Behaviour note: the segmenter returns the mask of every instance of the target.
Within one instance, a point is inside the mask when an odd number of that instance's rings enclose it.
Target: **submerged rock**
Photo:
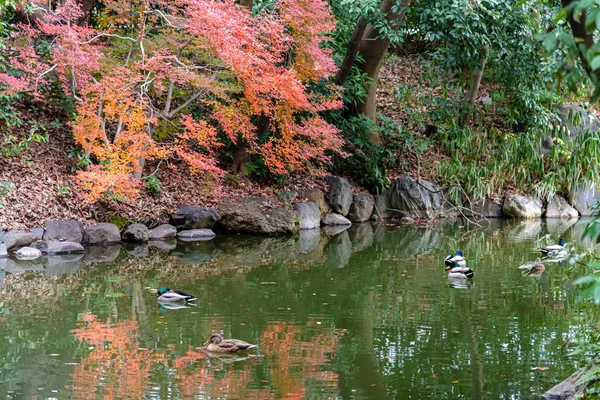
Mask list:
[[[299,225],[299,230],[312,229],[316,229],[320,228],[320,210],[317,204],[313,202],[307,202],[303,203],[296,203],[293,208],[298,213]]]
[[[325,215],[321,221],[322,224],[327,226],[328,225],[352,225],[351,221],[339,214],[332,214],[334,213]]]
[[[176,227],[177,230],[206,229],[212,229],[219,220],[220,222],[221,216],[215,208],[208,208],[185,205],[179,205],[177,212],[170,217],[170,224]]]
[[[352,201],[352,192],[351,187],[347,180],[343,178],[335,176],[330,176],[325,179],[330,186],[329,197],[329,202],[333,210],[337,213],[346,216],[349,212]]]
[[[149,232],[147,227],[143,224],[136,223],[128,226],[123,233],[122,240],[126,242],[143,243],[147,242],[149,239]]]
[[[575,218],[579,216],[579,214],[577,210],[569,205],[565,199],[560,196],[555,195],[549,202],[546,208],[545,215],[546,218]]]
[[[117,226],[111,223],[99,223],[86,226],[83,235],[83,243],[90,245],[108,245],[121,242],[121,237],[120,232]]]
[[[297,214],[295,211],[283,208],[277,200],[269,198],[247,198],[239,200],[228,199],[223,201],[219,207],[219,211],[222,217],[218,225],[227,231],[232,232],[238,232],[264,234],[285,234],[297,232]]]
[[[332,268],[344,268],[348,263],[352,254],[352,243],[347,231],[344,231],[332,237],[325,247],[325,258],[326,256],[325,266]]]
[[[188,230],[180,231],[177,235],[178,238],[183,241],[198,241],[209,240],[213,239],[216,235],[212,230],[208,229],[196,229],[192,230]]]
[[[143,243],[136,243],[138,244],[133,244],[125,245],[124,248],[127,254],[128,254],[134,257],[147,257],[149,254],[149,248],[148,244]]]
[[[331,237],[335,236],[347,230],[352,226],[350,225],[326,225],[328,226],[323,226],[321,230],[326,236]]]
[[[31,247],[22,247],[17,251],[15,255],[17,259],[24,260],[34,260],[42,256],[42,252],[39,250],[35,248]]]
[[[70,254],[66,255],[57,255],[48,257],[47,263],[44,272],[44,276],[54,276],[66,274],[71,274],[77,272],[83,265],[82,260],[84,256],[83,254]]]
[[[166,239],[164,240],[150,240],[148,243],[149,245],[158,249],[162,251],[169,251],[174,249],[177,247],[177,243],[176,239]]]
[[[503,212],[506,216],[514,218],[539,218],[542,214],[542,202],[529,196],[524,196],[513,194],[509,194],[505,199],[503,207]]]
[[[420,184],[410,177],[405,176],[394,181],[390,189],[390,202],[391,208],[395,209],[395,215],[411,217],[412,218],[426,218],[431,219],[439,217],[443,211],[441,191],[436,185],[429,181],[423,180]]]
[[[325,199],[325,193],[319,189],[308,188],[310,189],[303,189],[298,191],[298,198],[303,199],[308,202],[312,202],[318,205],[320,211],[320,215],[326,214],[329,210],[329,206]]]
[[[299,232],[299,239],[297,243],[296,252],[301,254],[310,253],[316,250],[319,246],[321,239],[321,231],[314,229],[306,229]]]
[[[370,194],[357,194],[353,196],[353,201],[350,208],[349,212],[347,216],[350,221],[355,222],[363,222],[368,221],[371,216],[373,212],[374,204],[374,197]]]
[[[359,251],[369,247],[373,244],[374,236],[373,228],[370,222],[358,224],[353,224],[348,230],[352,244],[352,249]]]
[[[100,246],[96,246],[88,247],[85,252],[85,260],[92,263],[107,262],[111,262],[115,261],[118,257],[121,249],[121,245],[117,244],[118,245]]]
[[[50,220],[46,220],[44,224],[45,226],[45,232],[43,236],[43,240],[48,242],[53,241],[61,241],[81,243],[83,236],[84,227],[82,222],[73,220],[60,220],[54,221]]]
[[[162,240],[166,239],[175,238],[177,234],[177,229],[175,226],[168,224],[163,224],[154,228],[149,231],[149,240]]]
[[[18,249],[22,247],[28,246],[37,240],[37,236],[29,232],[25,232],[21,231],[11,230],[6,235],[5,243],[7,251],[13,251]]]

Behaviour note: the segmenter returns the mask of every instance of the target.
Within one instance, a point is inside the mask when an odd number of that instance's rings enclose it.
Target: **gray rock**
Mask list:
[[[332,237],[325,247],[325,253],[326,259],[324,265],[330,268],[344,268],[348,263],[352,254],[352,244],[347,231],[344,231]]]
[[[5,241],[5,237],[3,233],[2,227],[0,224],[0,243],[4,243]]]
[[[48,242],[44,242],[43,240],[36,240],[36,241],[30,244],[29,247],[34,247],[32,248],[37,249],[43,253],[41,254],[47,254],[48,252]]]
[[[572,140],[581,134],[590,131],[596,131],[600,130],[600,120],[598,119],[593,111],[589,111],[577,104],[570,104],[565,104],[559,105],[555,108],[559,118],[558,126],[565,130],[567,134],[566,136],[568,140]],[[554,144],[552,139],[552,135],[548,134],[542,141],[542,152],[547,154],[550,153]]]
[[[299,239],[297,243],[296,252],[302,254],[309,253],[315,251],[319,246],[321,239],[321,234],[320,230],[309,229],[307,230],[301,230],[299,233]]]
[[[211,240],[216,236],[214,232],[210,229],[195,229],[193,230],[188,230],[180,231],[177,235],[178,238],[183,241],[198,241]]]
[[[239,200],[228,199],[223,201],[219,207],[219,211],[222,217],[218,226],[229,232],[239,232],[263,234],[285,234],[297,232],[297,214],[295,211],[283,208],[277,200],[268,198],[247,198]]]
[[[508,194],[504,201],[503,212],[506,216],[514,218],[539,218],[542,214],[542,202],[529,196],[522,196],[514,194]]]
[[[168,224],[162,224],[150,230],[148,235],[150,240],[162,240],[171,238],[175,238],[177,234],[177,229],[175,226]]]
[[[320,229],[320,210],[317,204],[313,202],[306,202],[304,203],[296,203],[293,208],[298,214],[299,224],[299,230],[312,229]]]
[[[85,257],[86,262],[95,263],[100,263],[111,262],[115,261],[118,257],[121,249],[121,245],[110,245],[108,246],[94,246],[86,248],[84,259]]]
[[[322,224],[327,226],[330,225],[352,225],[351,221],[339,214],[332,214],[334,213],[325,215],[321,221]]]
[[[123,233],[122,240],[126,242],[143,243],[147,242],[149,239],[149,232],[147,227],[142,224],[136,223],[128,226]]]
[[[495,218],[499,218],[503,217],[503,204],[488,198],[465,205],[466,209],[463,209],[464,216],[478,218],[476,217]]]
[[[83,254],[69,254],[65,255],[56,255],[48,257],[47,263],[44,272],[44,276],[56,276],[66,274],[71,274],[77,272],[83,265],[82,260],[84,256]]]
[[[53,241],[63,241],[81,243],[83,236],[83,222],[72,220],[60,220],[56,221],[46,220],[44,224],[45,226],[45,232],[42,239],[48,242]]]
[[[108,245],[121,242],[121,237],[119,229],[117,226],[111,223],[99,223],[86,226],[83,235],[83,243],[90,245]]]
[[[36,239],[38,240],[42,240],[44,232],[44,229],[40,227],[36,227],[38,228],[33,228],[29,231],[38,238]]]
[[[575,218],[579,216],[579,214],[577,210],[569,205],[563,197],[556,195],[548,202],[545,213],[545,218]]]
[[[410,177],[405,176],[394,181],[390,189],[390,200],[391,208],[395,209],[395,216],[417,218],[426,218],[431,219],[439,217],[442,212],[442,196],[439,188],[431,182],[424,180],[420,184]]]
[[[331,237],[335,236],[349,229],[351,225],[329,225],[327,226],[323,226],[321,230],[326,236]]]
[[[391,204],[390,191],[387,191],[382,194],[376,195],[374,197],[374,202],[373,213],[371,217],[374,221],[386,219],[393,218],[393,212],[391,209]]]
[[[42,256],[42,252],[39,250],[35,248],[31,247],[22,247],[17,251],[15,255],[17,259],[24,260],[34,260]]]
[[[213,208],[207,208],[185,205],[179,205],[177,212],[170,217],[170,224],[174,226],[179,230],[202,229],[212,229],[218,221],[220,221],[221,217],[217,211]]]
[[[349,212],[352,201],[352,193],[350,184],[343,178],[335,176],[330,176],[325,179],[330,186],[329,197],[329,202],[333,210],[337,213],[346,216]]]
[[[125,245],[124,248],[127,254],[128,254],[135,257],[147,257],[149,254],[149,246],[146,244],[138,244],[140,243],[136,244]]]
[[[28,246],[37,240],[37,236],[29,232],[25,232],[21,231],[11,230],[6,234],[5,241],[7,251],[13,251],[18,249],[22,247]]]
[[[353,196],[353,201],[350,208],[349,212],[347,216],[350,221],[355,222],[363,222],[368,221],[371,216],[373,212],[374,204],[374,197],[370,194],[357,194]]]
[[[289,204],[290,203],[296,199],[298,195],[298,193],[294,191],[278,191],[280,192],[276,192],[276,195],[279,200],[283,203]]]
[[[175,249],[177,246],[177,240],[175,239],[166,239],[162,240],[151,240],[147,243],[151,246],[163,251],[169,251]]]
[[[308,188],[310,189],[303,189],[298,191],[298,198],[307,202],[311,202],[315,203],[319,207],[321,216],[325,214],[329,211],[329,206],[325,199],[325,194],[322,190],[318,189]]]
[[[573,207],[575,207],[581,216],[589,216],[597,214],[590,209],[597,203],[600,198],[600,192],[595,184],[587,184],[572,193],[571,197],[573,201]]]
[[[80,243],[74,242],[58,242],[54,241],[48,243],[48,255],[65,254],[84,253],[84,247]]]
[[[0,242],[0,259],[8,256],[8,252],[7,248],[6,243],[2,242]]]

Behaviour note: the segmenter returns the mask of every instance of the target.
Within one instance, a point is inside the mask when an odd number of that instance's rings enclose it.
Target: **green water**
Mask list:
[[[569,357],[567,344],[588,332],[571,282],[581,274],[577,266],[550,264],[540,278],[523,277],[517,266],[536,257],[536,240],[549,233],[557,240],[560,234],[580,249],[585,245],[578,240],[586,222],[536,221],[532,222],[496,221],[479,227],[454,220],[421,226],[361,225],[332,237],[307,233],[290,238],[219,237],[213,241],[188,244],[161,243],[162,250],[152,247],[94,249],[85,255],[30,262],[0,261],[4,270],[0,298],[0,398],[36,399],[155,398],[198,398],[489,399],[519,399],[543,392],[575,371],[576,361]],[[210,358],[199,348],[214,331],[260,345],[258,350],[232,357]],[[459,289],[449,284],[443,269],[443,257],[459,248],[476,274],[471,286]],[[162,309],[148,287],[170,286],[197,296],[196,307],[177,309]]]

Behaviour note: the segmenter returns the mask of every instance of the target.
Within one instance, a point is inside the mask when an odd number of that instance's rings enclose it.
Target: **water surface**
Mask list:
[[[517,399],[543,392],[571,374],[578,365],[568,355],[568,344],[590,329],[583,320],[571,282],[583,273],[574,265],[549,264],[540,279],[523,276],[517,266],[537,257],[535,241],[550,233],[556,241],[562,235],[577,246],[586,221],[492,221],[475,227],[458,219],[425,225],[363,224],[332,236],[317,232],[304,232],[296,237],[266,238],[241,236],[219,237],[212,241],[192,243],[160,242],[157,246],[94,248],[83,256],[71,256],[31,262],[0,261],[2,284],[0,295],[0,398],[25,399],[258,398],[423,399]],[[259,344],[259,350],[231,357],[209,357],[199,348],[213,332]],[[476,274],[471,284],[461,288],[450,285],[443,269],[443,257],[460,248]],[[167,286],[195,294],[197,306],[177,309],[162,308],[147,288]]]

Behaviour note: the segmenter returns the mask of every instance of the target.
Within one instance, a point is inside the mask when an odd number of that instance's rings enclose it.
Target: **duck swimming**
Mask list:
[[[257,347],[257,345],[248,343],[244,341],[236,339],[224,339],[218,334],[213,334],[210,338],[204,345],[208,345],[206,349],[208,352],[219,353],[229,353],[236,352],[242,350],[246,350],[251,349]]]
[[[558,244],[557,244],[546,246],[541,247],[540,250],[542,254],[547,255],[551,257],[554,257],[566,255],[567,251],[564,239],[561,238]]]
[[[187,302],[192,301],[197,299],[193,296],[177,290],[172,290],[167,287],[161,287],[157,292],[157,300],[160,302],[179,302],[183,301]]]
[[[463,259],[463,254],[459,249],[455,254],[454,256],[450,255],[446,257],[444,261],[445,265],[451,267],[455,264],[460,267],[466,267],[466,262],[464,258]]]
[[[519,266],[519,269],[525,270],[524,273],[525,275],[530,276],[538,277],[545,271],[545,267],[542,263],[540,258],[536,258],[535,262],[530,262]]]
[[[465,278],[469,279],[473,278],[474,274],[473,270],[464,266],[460,266],[456,261],[451,265],[445,265],[445,269],[448,273],[448,278],[455,279],[459,278],[460,279],[465,279]]]

